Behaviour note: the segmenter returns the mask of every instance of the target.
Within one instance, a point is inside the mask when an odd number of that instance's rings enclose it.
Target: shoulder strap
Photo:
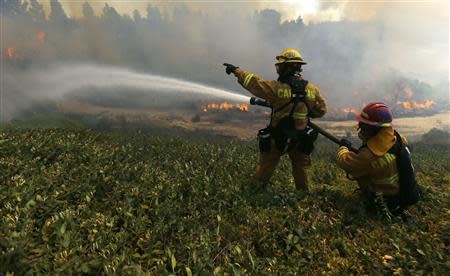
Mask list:
[[[273,111],[275,113],[283,109],[287,106],[293,102],[294,102],[294,104],[293,108],[290,113],[292,114],[295,109],[295,108],[300,101],[304,101],[304,100],[306,93],[306,86],[308,85],[308,81],[303,79],[292,79],[288,84],[291,88],[292,93],[292,97],[291,100],[286,103]]]
[[[306,88],[308,84],[308,81],[303,79],[293,79],[289,82],[289,86],[290,85],[292,90],[292,94],[296,97],[300,98],[304,98],[306,94]]]
[[[304,102],[307,108],[309,107],[305,101],[306,92],[306,88],[308,84],[308,81],[303,79],[293,79],[290,83],[290,84],[292,91],[294,104],[290,112],[289,116],[292,117],[293,114],[295,109],[299,102]]]
[[[305,103],[308,109],[308,106],[305,101],[306,89],[306,87],[308,83],[308,81],[303,79],[291,79],[288,84],[291,87],[292,99],[280,107],[276,109],[272,109],[271,116],[270,124],[271,124],[273,115],[277,112],[278,112],[288,106],[289,104],[294,103],[294,104],[288,116],[288,117],[292,118],[295,109],[299,102],[301,101],[305,102]]]
[[[394,154],[396,154],[400,152],[400,151],[403,147],[404,146],[402,138],[398,132],[394,130],[394,133],[396,137],[396,141],[395,143],[388,152]]]

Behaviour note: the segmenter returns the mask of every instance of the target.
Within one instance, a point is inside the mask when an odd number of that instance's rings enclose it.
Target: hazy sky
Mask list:
[[[144,1],[88,1],[98,15],[104,15],[94,20],[81,19],[81,8],[85,0],[77,1],[60,0],[67,14],[73,17],[80,17],[73,25],[59,19],[57,9],[54,17],[43,24],[46,34],[45,47],[35,39],[33,44],[29,38],[42,27],[25,17],[7,18],[2,21],[6,39],[2,40],[2,48],[13,47],[33,59],[36,64],[58,62],[85,62],[96,64],[111,65],[199,82],[238,91],[243,90],[224,73],[221,64],[226,61],[252,71],[265,78],[276,78],[273,63],[277,53],[287,47],[298,48],[308,62],[303,75],[321,88],[324,95],[335,105],[353,103],[369,98],[382,98],[385,94],[394,93],[396,83],[408,80],[417,91],[418,99],[427,98],[430,91],[440,96],[448,94],[449,66],[449,1],[395,0],[386,1],[374,0],[331,1],[306,0],[300,1]],[[22,76],[12,69],[4,80],[14,100],[18,91],[23,90],[25,94],[35,90],[16,86],[25,82]],[[106,3],[122,14],[132,14],[136,8],[145,19],[130,20],[116,16],[109,8],[102,14]],[[149,4],[159,9],[163,16],[162,20],[152,21],[155,10],[148,18],[146,9]],[[305,26],[300,22],[280,24],[279,17],[283,20],[296,20],[300,15],[309,26]],[[49,0],[39,1],[49,9]],[[356,93],[362,97],[349,97]],[[31,81],[29,87],[34,87],[35,82]],[[431,91],[426,84],[436,88]],[[272,9],[278,12],[267,11],[263,9]],[[448,98],[439,102],[448,102]],[[185,6],[188,10],[179,9]]]
[[[431,21],[441,17],[448,18],[448,1],[444,0],[344,0],[337,1],[327,0],[281,0],[275,1],[239,0],[177,0],[173,1],[135,0],[121,1],[115,0],[111,1],[103,0],[60,0],[69,15],[76,16],[81,13],[81,5],[85,2],[89,2],[97,12],[100,12],[105,3],[116,8],[121,13],[126,13],[131,14],[134,9],[144,12],[147,5],[151,5],[166,8],[169,12],[174,7],[184,5],[194,9],[209,13],[223,12],[224,9],[234,10],[241,13],[251,13],[255,11],[268,8],[277,10],[283,15],[283,19],[296,19],[300,14],[304,18],[306,22],[335,21],[344,19],[355,20],[367,20],[381,17],[387,12],[420,14]],[[48,0],[40,0],[44,5],[48,7]]]
[[[306,23],[311,24],[320,22],[348,20],[357,21],[372,21],[376,24],[381,24],[384,29],[383,37],[392,40],[385,52],[385,57],[393,67],[405,68],[406,73],[414,71],[417,77],[425,79],[433,83],[439,82],[442,78],[443,72],[448,76],[449,40],[449,3],[445,0],[348,0],[344,1],[312,0],[257,1],[251,0],[242,1],[230,0],[207,1],[203,0],[179,1],[149,1],[142,0],[120,1],[90,0],[89,2],[97,13],[100,13],[105,4],[112,6],[120,13],[126,13],[131,14],[136,8],[145,16],[145,9],[149,4],[166,10],[169,15],[173,8],[183,6],[212,15],[231,11],[252,15],[255,11],[268,8],[276,10],[281,13],[283,21],[296,19],[301,15]],[[86,0],[60,0],[69,16],[78,16],[81,12],[81,6]],[[48,0],[40,1],[48,7]],[[417,70],[407,70],[413,67]]]

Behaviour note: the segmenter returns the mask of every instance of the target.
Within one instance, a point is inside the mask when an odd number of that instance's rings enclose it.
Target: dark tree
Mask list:
[[[10,16],[15,16],[22,15],[26,14],[26,12],[28,4],[26,1],[18,0],[0,0],[1,5],[0,12],[1,15]]]
[[[84,18],[89,19],[95,17],[94,11],[90,4],[88,2],[84,2],[82,6],[82,11]]]
[[[139,11],[135,9],[133,12],[133,18],[136,23],[138,23],[142,21],[142,17]]]
[[[111,7],[107,4],[106,3],[103,9],[103,13],[102,16],[104,20],[109,21],[115,22],[119,22],[121,17],[114,7]]]
[[[36,0],[30,0],[30,7],[28,12],[33,19],[34,21],[42,23],[45,21],[45,12],[43,8],[43,5],[41,4]]]
[[[150,5],[148,5],[146,10],[147,12],[147,20],[152,23],[158,23],[162,21],[162,17],[160,12],[158,8],[154,7],[153,7]]]
[[[51,11],[49,16],[49,20],[54,22],[58,24],[65,24],[68,22],[68,18],[63,9],[61,3],[57,0],[52,0],[50,1],[50,5]]]

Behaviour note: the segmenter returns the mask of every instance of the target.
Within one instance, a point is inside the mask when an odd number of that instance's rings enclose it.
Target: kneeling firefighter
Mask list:
[[[349,145],[348,141],[344,141],[337,153],[337,165],[348,173],[349,178],[356,180],[368,206],[376,211],[382,211],[380,208],[389,216],[394,215],[403,215],[403,211],[409,206],[416,203],[419,199],[421,195],[421,190],[417,184],[406,139],[397,132],[392,126],[393,117],[387,105],[381,102],[370,103],[364,107],[360,115],[356,115],[358,122],[358,136],[362,140],[363,144],[357,153],[349,151],[345,144]]]
[[[272,109],[270,124],[265,128],[260,130],[258,134],[260,157],[255,176],[256,184],[262,188],[267,186],[281,156],[287,152],[292,164],[292,170],[297,190],[308,191],[308,183],[306,170],[311,164],[310,155],[313,149],[313,144],[318,134],[307,125],[309,118],[322,117],[326,112],[326,104],[317,87],[301,77],[302,65],[306,64],[299,52],[293,49],[287,49],[277,56],[276,70],[279,76],[277,80],[263,80],[254,74],[240,69],[233,65],[225,63],[227,74],[233,73],[238,78],[238,82],[252,94],[269,102]]]

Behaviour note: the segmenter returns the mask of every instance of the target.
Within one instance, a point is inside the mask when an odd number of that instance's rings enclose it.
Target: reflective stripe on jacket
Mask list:
[[[387,152],[396,141],[393,128],[386,128],[381,131],[374,137],[369,140],[369,147],[364,147],[357,153],[351,152],[345,147],[340,147],[337,154],[337,163],[339,167],[343,169],[359,182],[360,187],[371,192],[381,192],[386,195],[394,195],[398,193],[400,185],[395,155]],[[374,145],[373,141],[378,141],[380,143],[387,144],[387,146],[378,145]],[[407,140],[402,138],[405,142]]]
[[[269,101],[272,106],[275,110],[281,107],[292,100],[292,94],[291,87],[287,84],[274,80],[263,80],[255,74],[239,69],[235,71],[239,83],[246,89],[255,96]],[[317,117],[321,117],[326,113],[327,109],[324,98],[320,95],[320,90],[313,84],[309,82],[306,88],[306,101],[308,108],[304,102],[299,102],[294,110],[293,117],[295,121],[296,128],[300,130],[304,129],[308,121],[308,116],[316,118]],[[288,116],[293,107],[293,103],[291,103],[274,114],[273,114],[271,127],[275,127],[282,117]]]

